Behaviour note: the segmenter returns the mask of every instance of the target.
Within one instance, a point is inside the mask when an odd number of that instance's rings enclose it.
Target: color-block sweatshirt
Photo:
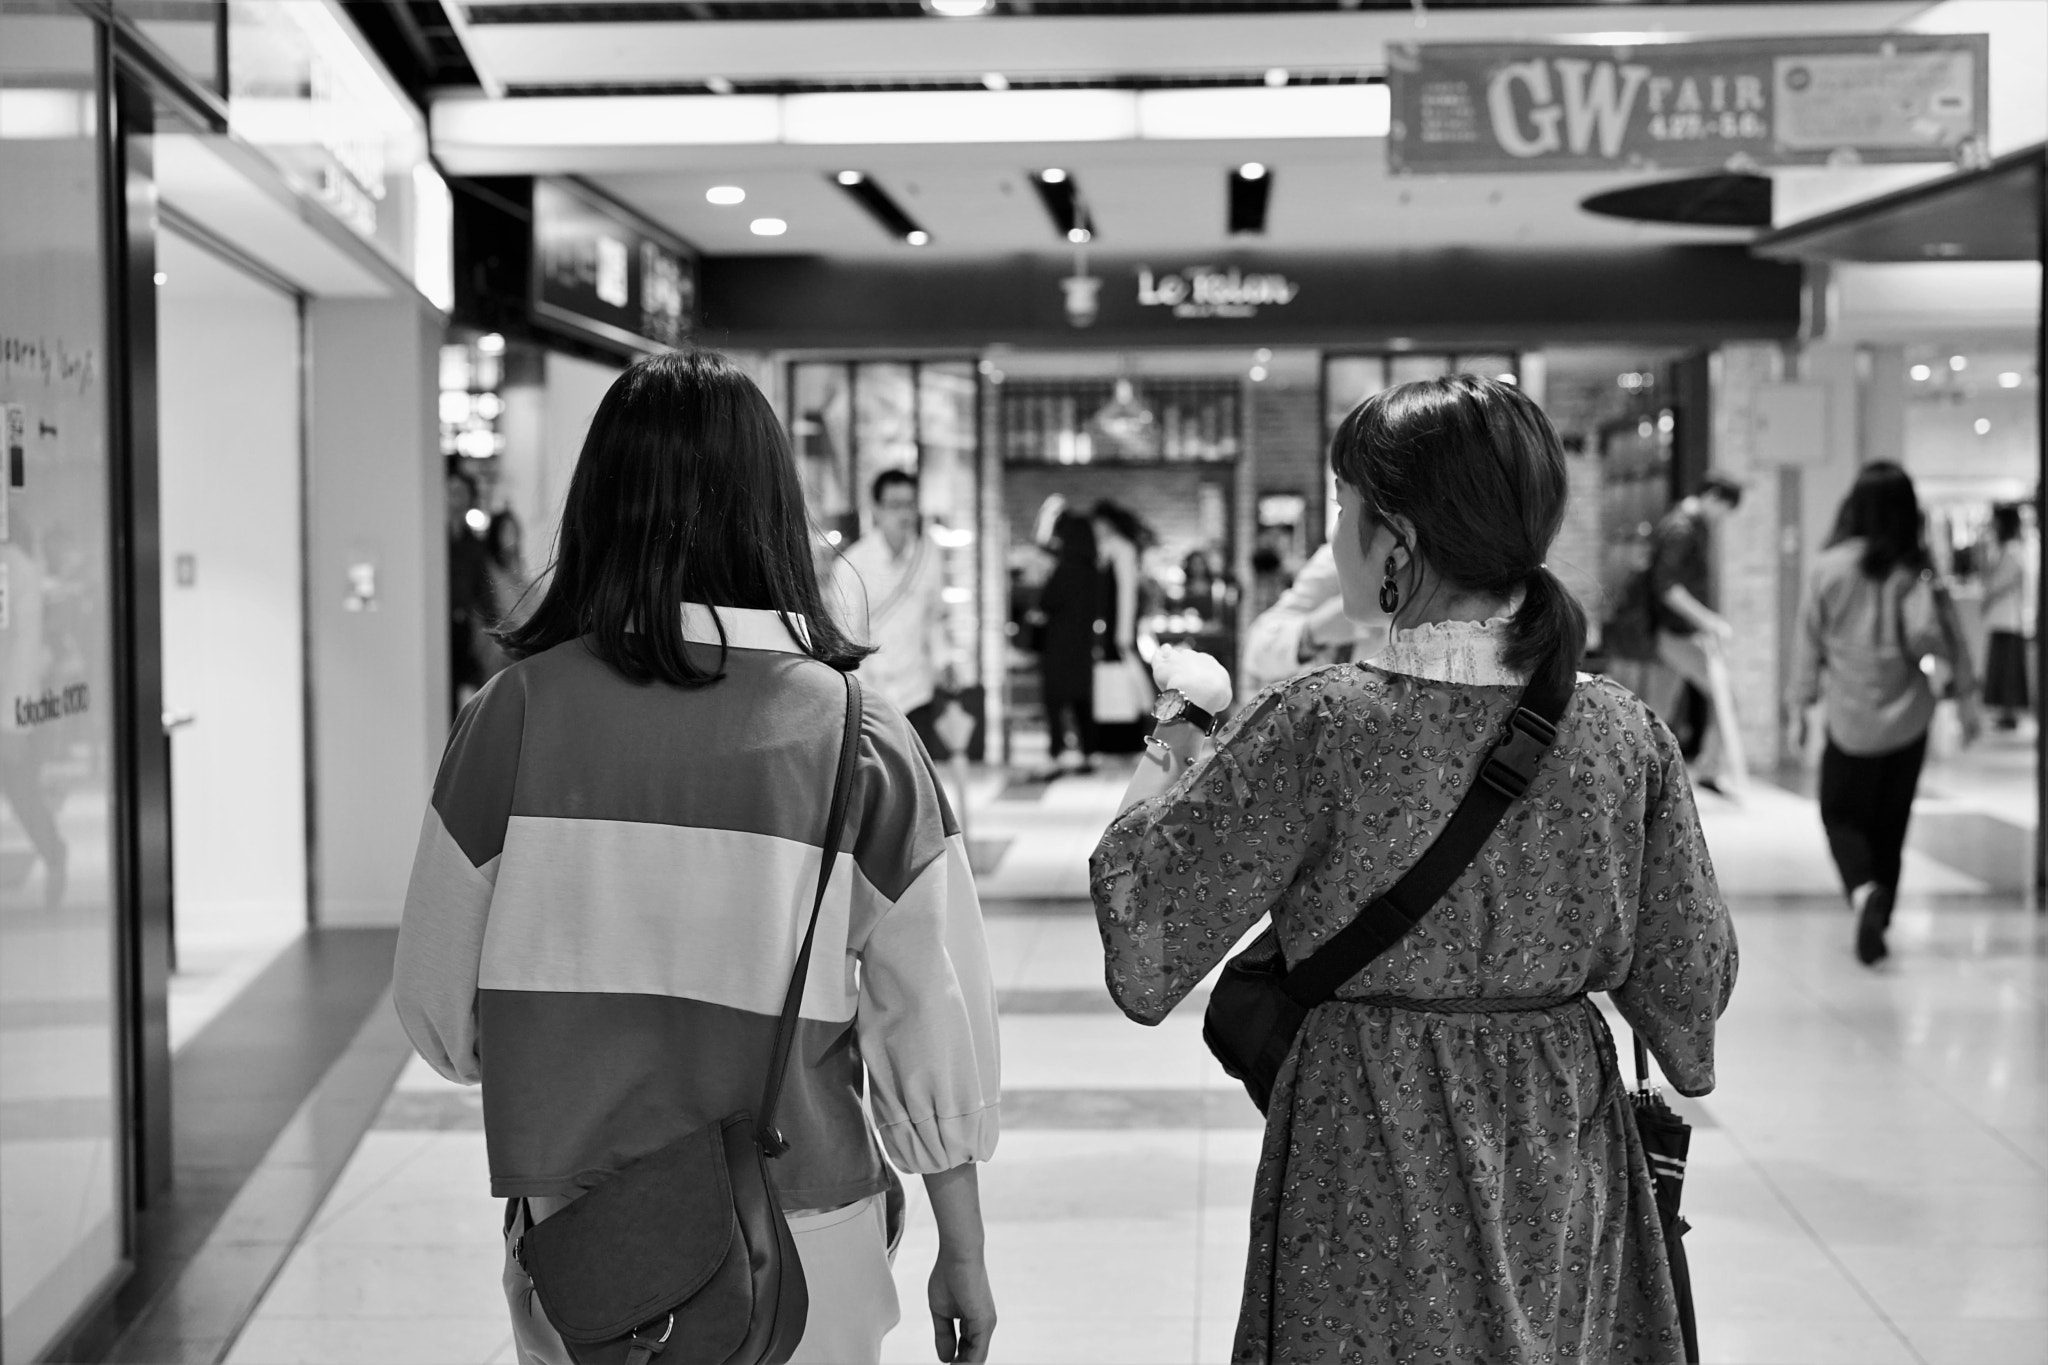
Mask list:
[[[478,694],[458,718],[437,778],[407,896],[394,973],[395,1006],[420,1055],[451,1080],[481,1084],[494,1195],[574,1195],[633,1158],[736,1111],[757,1109],[778,1013],[810,913],[846,714],[841,675],[802,654],[775,613],[719,609],[730,647],[723,681],[700,688],[631,684],[575,641],[512,665]],[[962,837],[921,745],[900,712],[867,691],[843,850],[829,882],[777,1125],[791,1145],[775,1172],[786,1209],[836,1208],[882,1189],[887,1181],[863,1105],[863,1079],[881,1145],[903,1171],[929,1174],[990,1156],[998,1135],[997,1018],[980,910]],[[717,632],[708,610],[685,608],[685,637],[715,665]]]

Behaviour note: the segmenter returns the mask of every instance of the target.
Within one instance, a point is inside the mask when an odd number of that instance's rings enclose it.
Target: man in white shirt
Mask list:
[[[934,755],[945,752],[931,728],[938,709],[934,701],[946,649],[943,631],[941,553],[920,527],[917,475],[893,468],[878,475],[872,485],[873,531],[845,549],[834,567],[834,588],[843,624],[855,638],[876,648],[858,669],[861,681],[901,709]]]

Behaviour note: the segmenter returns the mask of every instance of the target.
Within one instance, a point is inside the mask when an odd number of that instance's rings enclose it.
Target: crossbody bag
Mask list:
[[[532,1278],[541,1306],[578,1365],[709,1365],[781,1365],[792,1356],[804,1334],[809,1306],[805,1278],[769,1164],[789,1148],[774,1124],[823,903],[844,832],[857,751],[862,703],[859,681],[847,673],[845,724],[811,915],[782,1006],[758,1113],[736,1112],[629,1163],[515,1241],[512,1254]]]
[[[1273,1086],[1309,1011],[1332,998],[1342,986],[1419,922],[1469,867],[1510,806],[1527,791],[1553,742],[1573,687],[1568,675],[1563,683],[1543,679],[1530,684],[1509,719],[1506,736],[1490,751],[1471,787],[1445,827],[1414,866],[1309,958],[1289,970],[1275,931],[1270,925],[1248,949],[1226,963],[1216,982],[1204,1017],[1203,1040],[1228,1074],[1241,1081],[1262,1113],[1268,1108]]]

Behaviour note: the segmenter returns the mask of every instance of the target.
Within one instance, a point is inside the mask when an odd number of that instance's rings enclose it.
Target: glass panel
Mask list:
[[[1325,362],[1324,377],[1326,429],[1333,431],[1358,404],[1387,386],[1385,359],[1379,356],[1331,356]]]
[[[976,371],[969,362],[926,364],[919,371],[919,425],[921,438],[920,493],[927,531],[942,554],[947,658],[940,662],[953,664],[962,685],[978,683],[979,634],[978,585],[979,577]]]
[[[222,95],[219,68],[221,29],[225,19],[225,0],[122,0],[122,12],[185,74],[199,84]]]
[[[32,1360],[115,1270],[119,1247],[123,1128],[117,1089],[116,925],[113,873],[111,620],[105,315],[94,29],[82,16],[0,14],[0,184],[7,187],[0,229],[0,671],[0,1067],[0,1358]]]
[[[854,407],[855,499],[861,506],[863,527],[869,523],[867,503],[875,476],[887,469],[917,470],[918,464],[917,418],[913,368],[910,364],[877,362],[857,365],[854,378]]]
[[[294,184],[367,239],[408,276],[416,270],[418,196],[434,193],[433,184],[415,176],[415,168],[426,164],[427,142],[422,116],[371,54],[350,22],[330,0],[234,0],[229,7],[229,118],[231,131],[266,153]]]
[[[1388,357],[1388,386],[1441,377],[1451,371],[1451,359],[1446,355],[1404,353]]]
[[[852,489],[850,372],[845,365],[812,363],[792,365],[791,433],[812,518],[829,534],[851,537],[858,530]]]

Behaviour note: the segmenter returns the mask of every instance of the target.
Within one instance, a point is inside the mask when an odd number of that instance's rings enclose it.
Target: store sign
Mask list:
[[[1139,266],[1136,272],[1137,300],[1139,307],[1167,309],[1176,319],[1255,318],[1262,307],[1280,307],[1290,304],[1300,294],[1300,285],[1284,274],[1248,272],[1236,266],[1220,269],[1201,265],[1166,274],[1155,274],[1149,266]]]
[[[678,241],[638,222],[625,212],[581,188],[545,178],[534,185],[532,302],[535,313],[568,327],[644,351],[682,347],[695,323],[696,257]]]
[[[1618,46],[1546,44],[1393,44],[1388,49],[1393,120],[1388,141],[1389,165],[1395,172],[1480,173],[1955,161],[1982,149],[1986,135],[1988,39],[1983,35],[1888,34]]]

